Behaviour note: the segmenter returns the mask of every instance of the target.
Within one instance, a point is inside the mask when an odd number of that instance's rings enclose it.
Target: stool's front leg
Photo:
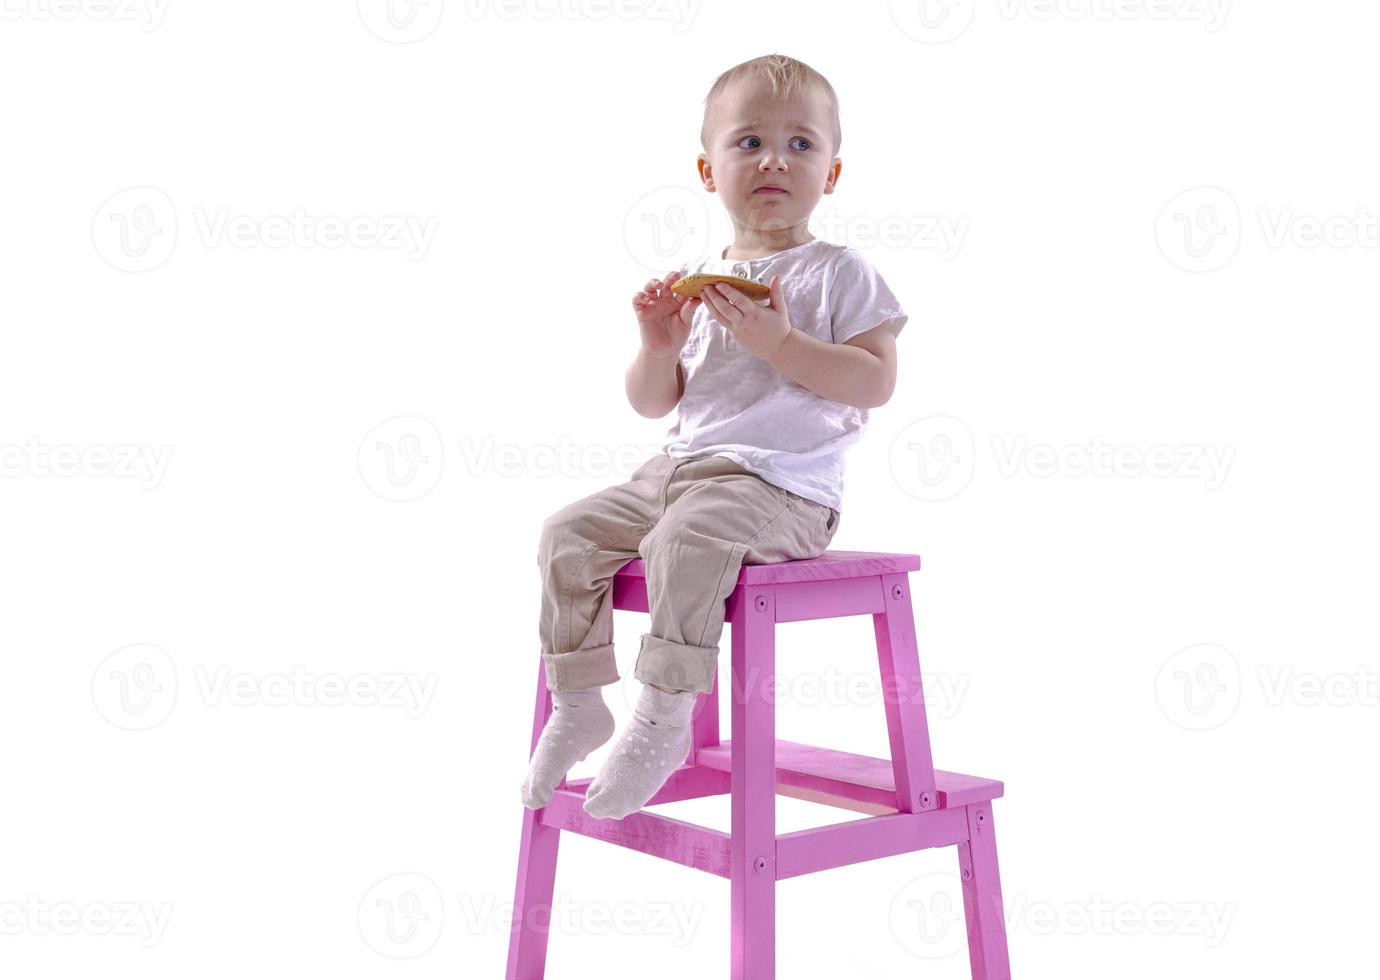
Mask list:
[[[540,980],[544,976],[560,831],[539,822],[538,811],[524,807],[511,933],[505,980]],[[551,695],[546,686],[545,667],[539,660],[537,694],[532,741],[533,751],[552,709]],[[563,778],[557,789],[565,787],[567,781]]]
[[[775,588],[739,586],[729,600],[732,641],[732,724],[731,747],[732,853],[731,900],[732,928],[732,980],[774,980],[776,847],[775,816]]]
[[[958,851],[969,946],[972,980],[1010,980],[1010,970],[991,801],[965,806],[970,840],[958,845]]]

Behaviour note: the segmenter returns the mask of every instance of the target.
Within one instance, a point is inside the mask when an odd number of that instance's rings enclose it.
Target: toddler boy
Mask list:
[[[621,818],[645,805],[689,754],[694,699],[713,688],[725,605],[742,565],[812,558],[824,552],[838,530],[847,450],[861,438],[871,409],[889,400],[897,377],[895,339],[908,317],[876,270],[853,248],[815,239],[806,225],[821,196],[833,192],[841,171],[838,103],[830,82],[803,62],[773,53],[732,67],[717,79],[706,100],[698,168],[705,190],[721,195],[735,231],[733,244],[647,285],[632,298],[642,342],[625,378],[628,400],[639,414],[654,419],[679,409],[662,452],[645,461],[627,481],[570,503],[544,521],[538,550],[543,589],[539,633],[554,709],[537,742],[521,792],[525,806],[540,809],[573,764],[609,740],[616,726],[601,687],[619,680],[612,644],[612,576],[635,556],[645,560],[650,621],[633,670],[643,685],[633,717],[586,793],[585,811],[598,818]],[[695,272],[725,273],[770,284],[770,298],[754,301],[730,286],[712,286],[688,301],[669,290],[678,277]]]

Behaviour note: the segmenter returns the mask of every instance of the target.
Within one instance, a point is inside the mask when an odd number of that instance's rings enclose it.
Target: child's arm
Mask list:
[[[730,285],[718,284],[702,291],[717,321],[730,331],[740,345],[801,385],[823,397],[865,410],[885,404],[894,390],[896,377],[895,337],[890,319],[841,343],[821,340],[791,326],[779,278],[773,275],[770,285],[770,304],[760,306]]]
[[[625,387],[630,404],[639,415],[650,418],[660,418],[675,408],[683,394],[684,379],[677,351],[668,358],[654,354],[645,347],[641,347],[626,372]]]
[[[896,382],[896,345],[889,320],[877,327],[859,334],[840,344],[823,341],[800,330],[792,329],[768,361],[775,368],[821,396],[859,408],[870,409],[883,405],[891,398]]]
[[[684,377],[679,358],[691,330],[693,312],[701,301],[687,298],[672,293],[671,285],[681,277],[682,271],[673,270],[662,280],[649,280],[644,289],[635,295],[632,302],[639,324],[641,345],[625,376],[625,388],[630,404],[639,415],[650,418],[661,418],[678,405],[684,391]]]

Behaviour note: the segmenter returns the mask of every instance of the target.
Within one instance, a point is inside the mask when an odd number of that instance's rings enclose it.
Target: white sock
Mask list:
[[[615,719],[604,701],[601,686],[578,691],[555,691],[551,693],[553,711],[547,720],[531,758],[527,775],[522,785],[522,799],[525,806],[536,810],[548,804],[556,786],[574,764],[608,741],[616,726]]]
[[[697,693],[689,691],[668,693],[648,684],[644,684],[632,719],[596,777],[589,785],[583,809],[593,817],[619,819],[642,808],[664,784],[671,773],[687,759],[692,733],[691,716]]]

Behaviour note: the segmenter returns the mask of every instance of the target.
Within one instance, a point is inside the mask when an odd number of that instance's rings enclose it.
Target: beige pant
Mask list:
[[[651,629],[642,635],[634,678],[677,690],[709,692],[714,680],[727,596],[733,591],[741,566],[816,557],[825,551],[839,527],[839,512],[765,481],[726,456],[675,459],[662,452],[642,463],[629,480],[570,503],[544,521],[539,548],[542,595],[540,634],[548,690],[580,690],[619,681],[613,647],[612,575],[639,555],[645,562]]]

